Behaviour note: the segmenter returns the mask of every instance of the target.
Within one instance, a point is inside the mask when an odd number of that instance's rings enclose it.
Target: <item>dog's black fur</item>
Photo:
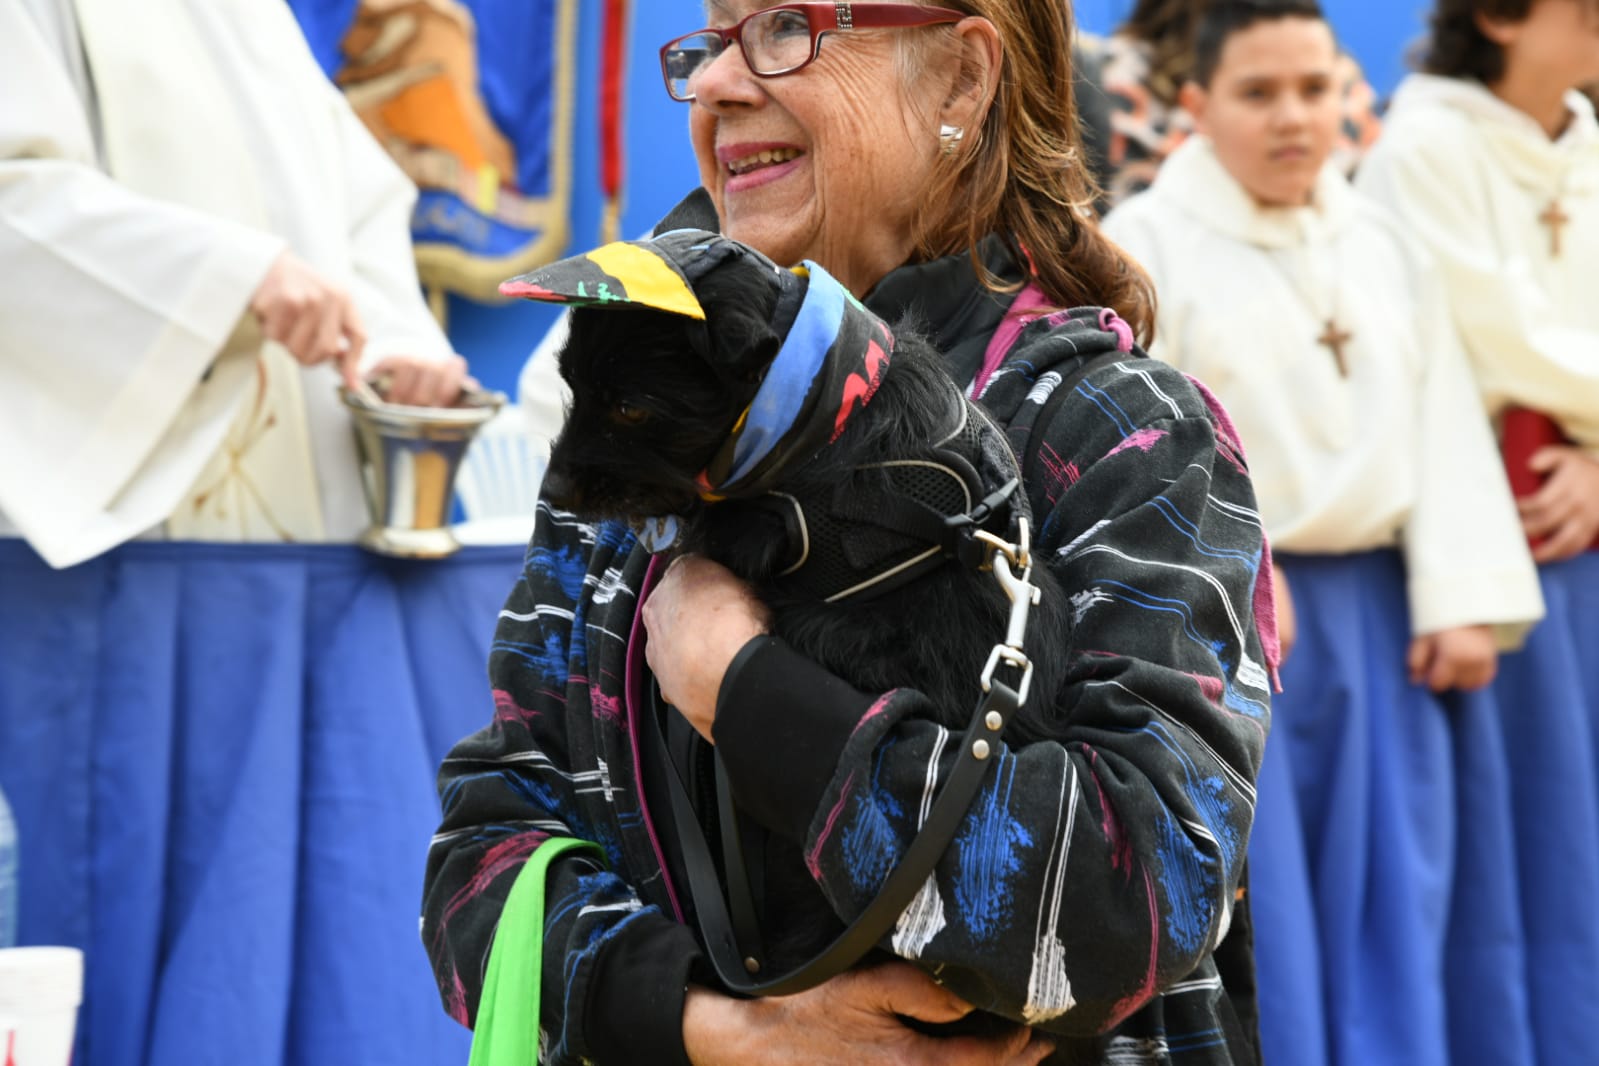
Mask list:
[[[796,650],[867,693],[908,686],[927,694],[943,726],[960,731],[980,696],[978,678],[990,650],[1005,634],[1010,605],[992,575],[950,563],[871,600],[831,604],[785,595],[771,579],[795,555],[783,522],[768,506],[736,499],[706,505],[693,480],[725,442],[783,341],[772,325],[777,299],[770,282],[751,260],[736,259],[711,271],[694,286],[709,328],[669,313],[637,308],[574,309],[569,340],[560,354],[560,369],[573,394],[564,430],[554,443],[542,491],[550,503],[587,517],[633,519],[670,514],[682,516],[682,550],[704,553],[751,583],[773,611],[773,632]],[[833,491],[840,483],[869,488],[857,464],[926,457],[948,414],[950,383],[937,351],[909,331],[900,330],[895,353],[870,404],[851,419],[838,439],[786,478],[781,489],[800,498]],[[1034,565],[1033,581],[1044,589],[1042,603],[1031,611],[1025,643],[1036,669],[1029,700],[1005,735],[1012,742],[1054,733],[1055,693],[1062,680],[1068,621],[1065,601],[1043,565]],[[786,917],[815,909],[800,898],[820,896],[801,866],[797,846],[788,862],[801,885],[767,874],[767,913]],[[818,931],[814,917],[801,919],[810,929],[772,952],[790,967],[822,947],[839,927]]]

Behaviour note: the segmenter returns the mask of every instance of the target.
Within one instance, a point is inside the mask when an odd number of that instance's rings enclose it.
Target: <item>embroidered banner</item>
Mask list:
[[[498,282],[556,258],[568,242],[578,0],[289,0],[316,54],[372,133],[419,187],[413,227],[418,266],[424,284],[482,300],[496,299]]]

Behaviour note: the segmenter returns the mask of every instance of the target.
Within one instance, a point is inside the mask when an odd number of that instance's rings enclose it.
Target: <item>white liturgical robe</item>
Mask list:
[[[366,363],[397,353],[446,359],[451,349],[419,293],[407,234],[414,190],[323,76],[286,4],[265,0],[0,0],[0,257],[7,281],[0,289],[0,528],[17,530],[54,566],[71,565],[140,535],[230,540],[350,540],[363,528],[365,513],[349,420],[336,395],[337,374],[331,367],[299,368],[279,345],[263,344],[247,304],[277,257],[288,248],[351,294],[369,336]]]
[[[1541,594],[1488,423],[1441,294],[1422,259],[1382,210],[1361,198],[1333,168],[1323,171],[1310,207],[1260,207],[1219,162],[1209,140],[1198,136],[1170,156],[1150,191],[1125,203],[1108,217],[1104,228],[1152,273],[1160,300],[1157,335],[1151,352],[1212,386],[1235,419],[1245,446],[1262,516],[1275,548],[1290,552],[1342,554],[1394,546],[1403,551],[1415,634],[1472,624],[1494,624],[1503,644],[1512,647],[1543,612]]]
[[[1567,93],[1570,124],[1553,140],[1531,117],[1502,101],[1478,82],[1415,74],[1402,83],[1394,99],[1385,134],[1361,169],[1359,189],[1403,218],[1439,266],[1449,301],[1491,415],[1511,404],[1539,411],[1554,419],[1574,443],[1599,454],[1599,127],[1591,102],[1579,92]]]

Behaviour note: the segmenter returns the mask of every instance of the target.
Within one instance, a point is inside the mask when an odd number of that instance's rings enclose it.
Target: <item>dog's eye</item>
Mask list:
[[[613,416],[616,421],[631,425],[637,425],[647,420],[650,412],[645,408],[622,402],[615,405],[613,409]]]

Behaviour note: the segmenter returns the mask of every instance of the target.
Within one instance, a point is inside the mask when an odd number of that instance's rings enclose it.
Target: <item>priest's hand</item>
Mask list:
[[[284,251],[275,261],[253,295],[248,309],[256,315],[266,338],[284,346],[296,361],[307,367],[333,361],[346,385],[354,389],[359,383],[357,369],[366,336],[359,314],[348,294],[291,251]]]
[[[1533,551],[1533,558],[1540,563],[1560,561],[1576,556],[1592,545],[1599,534],[1599,461],[1577,447],[1555,445],[1541,448],[1529,460],[1529,468],[1546,477],[1538,491],[1518,503],[1524,530],[1529,538],[1543,540]]]
[[[1484,624],[1447,629],[1415,638],[1410,646],[1408,660],[1410,679],[1414,684],[1425,684],[1435,693],[1454,689],[1470,691],[1484,687],[1493,680],[1497,669],[1497,645],[1491,628]]]
[[[717,699],[723,677],[734,658],[749,640],[769,631],[769,612],[750,587],[728,569],[702,556],[686,555],[674,559],[643,605],[642,616],[647,633],[646,658],[663,695],[707,741],[711,741]]]
[[[414,356],[399,355],[385,357],[374,364],[365,374],[386,402],[425,407],[450,407],[458,402],[464,389],[478,388],[478,383],[467,374],[467,362],[461,356],[453,355],[443,360]]]
[[[1034,1066],[1054,1051],[1052,1042],[1020,1025],[989,1035],[928,1036],[906,1024],[906,1017],[932,1023],[949,1023],[964,1017],[974,1009],[913,966],[898,961],[841,974],[810,990],[789,996],[740,1001],[691,985],[685,1000],[683,1026],[686,1052],[694,1066],[797,1066],[825,1061],[876,1066],[931,1064],[938,1066]]]

